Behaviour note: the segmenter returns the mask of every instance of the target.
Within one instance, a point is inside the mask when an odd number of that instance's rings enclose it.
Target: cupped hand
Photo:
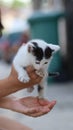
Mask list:
[[[55,99],[54,101],[49,101],[45,99],[38,99],[38,97],[34,97],[28,96],[30,97],[25,97],[20,99],[14,100],[12,102],[12,108],[10,108],[14,111],[24,114],[28,116],[34,117],[38,117],[43,115],[46,114],[51,111],[56,103]]]

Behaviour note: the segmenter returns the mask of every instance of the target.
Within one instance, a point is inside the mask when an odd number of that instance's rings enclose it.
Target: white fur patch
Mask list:
[[[56,52],[61,48],[57,45],[49,44],[42,40],[38,39],[35,39],[30,41],[25,45],[23,44],[19,49],[13,61],[13,64],[18,74],[18,79],[19,81],[24,83],[29,82],[30,79],[27,73],[26,69],[23,69],[30,65],[31,66],[32,66],[36,69],[36,73],[40,76],[43,77],[42,82],[41,80],[40,86],[41,86],[43,87],[43,91],[42,88],[39,94],[39,98],[40,97],[42,98],[43,96],[44,90],[44,84],[43,84],[45,81],[46,76],[47,78],[47,71],[48,67],[50,64],[52,58],[46,59],[43,57],[39,64],[36,64],[36,59],[34,55],[32,53],[32,46],[35,46],[30,43],[35,42],[36,42],[41,49],[42,47],[43,52],[44,51],[46,47],[50,47],[53,51],[54,49],[54,52]],[[48,62],[47,63],[47,64],[44,63]]]

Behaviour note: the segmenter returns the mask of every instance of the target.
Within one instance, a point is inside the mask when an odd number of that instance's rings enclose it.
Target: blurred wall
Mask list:
[[[67,37],[67,57],[65,63],[65,68],[67,72],[68,78],[71,80],[73,80],[73,0],[63,0],[64,6],[65,6],[66,14],[67,14],[66,17],[66,23]]]

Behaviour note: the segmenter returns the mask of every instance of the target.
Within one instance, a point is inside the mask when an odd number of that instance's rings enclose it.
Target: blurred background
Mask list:
[[[51,64],[49,68],[48,69],[49,72],[59,72],[60,74],[59,76],[55,77],[49,77],[47,81],[48,82],[46,90],[47,93],[44,95],[51,100],[55,99],[59,101],[58,102],[56,106],[52,112],[43,117],[39,117],[38,119],[30,118],[26,116],[8,111],[3,110],[0,110],[0,113],[5,115],[8,112],[9,116],[11,113],[11,118],[13,118],[23,123],[24,124],[28,125],[35,130],[39,129],[46,130],[50,129],[51,130],[55,130],[53,129],[60,130],[73,130],[73,122],[72,124],[73,116],[73,95],[73,44],[73,0],[0,0],[0,5],[2,22],[4,27],[2,39],[1,37],[0,42],[0,79],[7,77],[9,74],[11,69],[11,65],[13,58],[15,55],[19,47],[24,43],[26,44],[28,40],[35,38],[39,38],[45,40],[46,42],[55,44],[60,45],[61,48],[59,52],[57,52],[54,56]],[[22,92],[22,91],[15,94],[15,95],[19,97],[30,95],[26,92]],[[36,91],[31,94],[32,95],[37,95]],[[43,125],[38,125],[38,124],[42,124]]]
[[[2,22],[4,26],[3,35],[1,39],[0,40],[0,59],[5,61],[7,64],[11,64],[12,60],[18,49],[22,44],[23,43],[27,43],[28,40],[35,38],[39,38],[45,40],[46,42],[55,44],[60,45],[61,49],[54,57],[49,69],[54,72],[57,71],[61,72],[60,73],[60,76],[53,78],[50,78],[50,81],[54,80],[52,81],[63,82],[72,81],[73,79],[73,59],[72,61],[73,54],[73,50],[72,52],[73,46],[73,37],[72,39],[73,30],[72,5],[73,4],[72,0],[69,1],[67,0],[26,0],[0,0],[0,5],[2,16]]]

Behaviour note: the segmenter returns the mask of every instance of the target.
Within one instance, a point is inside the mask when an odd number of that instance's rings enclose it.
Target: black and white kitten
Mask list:
[[[20,81],[25,83],[29,81],[30,79],[27,73],[26,68],[26,67],[30,65],[34,67],[36,69],[36,73],[44,78],[42,80],[38,85],[38,90],[39,98],[44,98],[44,85],[45,79],[46,79],[48,75],[47,70],[48,72],[48,68],[52,59],[54,53],[58,51],[61,48],[57,45],[49,44],[42,40],[38,39],[34,39],[34,40],[29,41],[26,45],[24,44],[20,47],[13,61],[13,64],[18,74],[18,77],[19,81]],[[32,88],[28,88],[32,90],[33,90],[33,86]]]

